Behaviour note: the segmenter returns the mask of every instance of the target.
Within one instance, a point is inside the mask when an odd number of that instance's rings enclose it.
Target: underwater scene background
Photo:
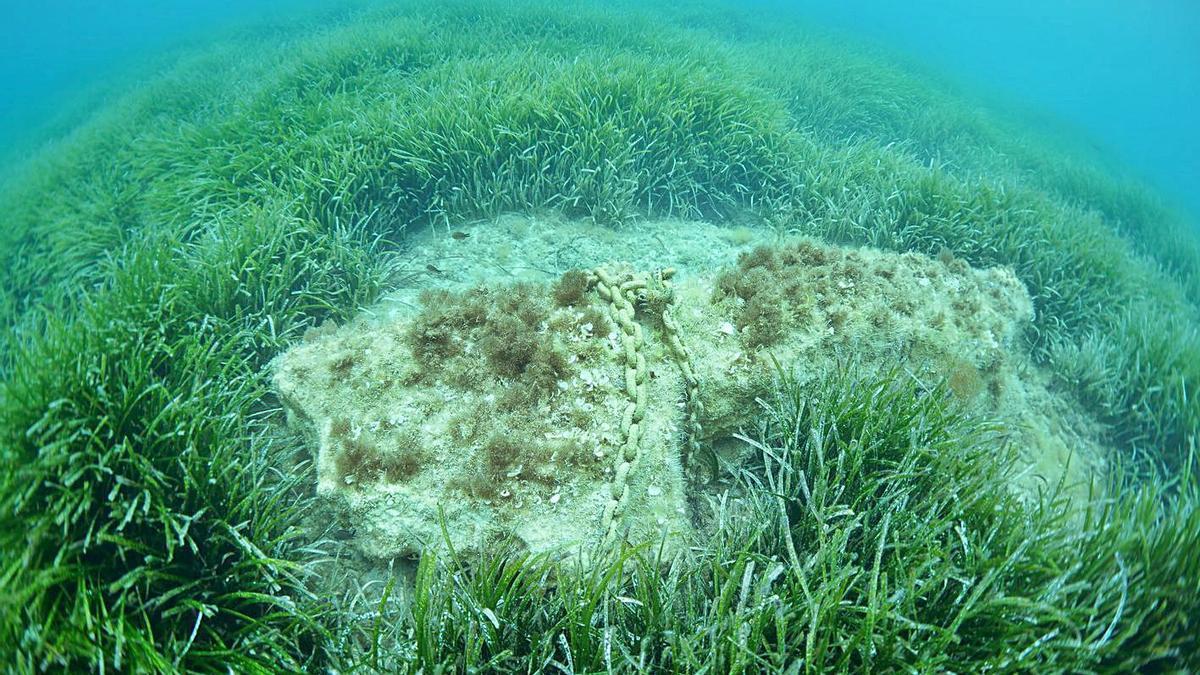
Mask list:
[[[0,661],[8,672],[826,672],[1186,672],[1200,667],[1200,516],[1195,454],[1200,420],[1199,136],[1190,115],[1200,94],[1199,13],[1185,3],[869,3],[850,9],[817,3],[462,2],[79,4],[13,9],[0,32],[0,220]]]

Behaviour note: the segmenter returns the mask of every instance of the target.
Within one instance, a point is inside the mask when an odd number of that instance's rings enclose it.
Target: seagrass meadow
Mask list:
[[[465,2],[354,6],[227,33],[207,46],[174,53],[106,86],[91,108],[63,119],[39,150],[4,174],[0,200],[0,658],[6,672],[1190,672],[1200,668],[1200,493],[1196,455],[1200,416],[1200,238],[1188,219],[1075,143],[1029,130],[1019,116],[984,110],[932,76],[815,34],[803,25],[702,0],[660,9],[640,3]],[[672,554],[653,543],[597,546],[587,564],[505,548],[474,556],[443,546],[423,554],[409,573],[351,565],[337,531],[321,525],[310,449],[285,427],[268,364],[318,325],[349,322],[412,274],[405,241],[415,232],[448,231],[516,212],[632,233],[663,219],[687,219],[844,245],[958,258],[975,268],[1009,267],[1032,296],[1035,316],[1021,343],[1059,391],[1093,418],[1109,455],[1083,502],[1056,484],[1029,500],[1007,487],[1015,449],[1004,426],[955,400],[948,384],[918,382],[903,369],[861,370],[849,356],[836,378],[802,384],[782,362],[772,391],[737,438],[749,459],[720,478],[729,489],[695,504],[706,536]]]

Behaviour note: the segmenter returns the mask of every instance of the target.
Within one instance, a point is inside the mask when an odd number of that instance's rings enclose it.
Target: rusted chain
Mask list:
[[[607,306],[613,321],[618,326],[624,371],[623,394],[626,400],[621,422],[622,445],[614,467],[609,499],[602,516],[605,541],[612,542],[618,534],[618,524],[629,500],[628,478],[639,462],[643,428],[648,402],[646,343],[642,326],[637,320],[637,305],[662,307],[660,317],[664,338],[669,352],[679,368],[684,380],[687,412],[686,429],[687,442],[681,458],[685,465],[689,456],[695,454],[699,447],[701,407],[698,384],[688,351],[681,341],[679,327],[671,313],[674,303],[674,294],[668,283],[675,270],[668,268],[651,274],[627,273],[616,276],[599,266],[589,272],[590,284]],[[659,302],[648,302],[652,294]]]

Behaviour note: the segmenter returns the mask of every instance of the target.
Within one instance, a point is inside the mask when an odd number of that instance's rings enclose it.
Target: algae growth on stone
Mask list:
[[[275,382],[293,424],[305,432],[316,455],[320,493],[353,532],[357,547],[372,558],[414,554],[448,540],[457,550],[479,550],[501,541],[516,541],[533,552],[563,551],[612,537],[684,545],[695,532],[690,502],[705,493],[709,465],[737,468],[748,449],[734,437],[750,425],[784,363],[799,382],[815,382],[852,363],[859,368],[885,370],[899,361],[910,376],[932,387],[942,381],[962,401],[1006,423],[1009,438],[1022,448],[1027,467],[1017,467],[1013,488],[1032,493],[1045,482],[1088,482],[1087,461],[1068,469],[1067,454],[1095,445],[1085,423],[1071,417],[1029,363],[1021,337],[1034,315],[1025,287],[1005,268],[978,270],[947,254],[938,258],[832,246],[801,238],[743,249],[735,262],[678,275],[616,262],[540,273],[545,278],[508,283],[471,278],[421,289],[407,310],[314,333],[276,361]]]
[[[675,365],[641,354],[651,365],[633,386],[645,409],[637,410],[635,452],[627,456],[624,449],[630,442],[625,346],[618,319],[591,297],[583,273],[567,273],[555,287],[530,284],[476,288],[459,293],[432,291],[423,294],[424,310],[411,320],[377,328],[341,330],[295,348],[281,360],[275,380],[294,420],[308,430],[317,448],[319,490],[347,511],[363,552],[377,556],[409,555],[442,542],[442,522],[454,547],[472,551],[497,540],[514,538],[535,551],[604,538],[613,526],[609,503],[623,498],[620,531],[638,539],[678,533],[688,528],[678,445],[685,418],[678,404],[682,378]]]

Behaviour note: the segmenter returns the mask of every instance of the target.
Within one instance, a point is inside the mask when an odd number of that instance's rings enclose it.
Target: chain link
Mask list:
[[[700,418],[703,412],[699,398],[699,387],[688,351],[681,341],[679,327],[671,313],[674,305],[674,293],[668,282],[675,272],[670,268],[658,270],[649,275],[629,272],[615,276],[602,266],[589,271],[589,284],[607,304],[612,319],[618,327],[624,367],[624,395],[626,402],[621,422],[622,446],[616,458],[609,500],[605,507],[602,518],[605,542],[610,544],[618,536],[618,522],[623,514],[629,499],[628,477],[639,461],[643,427],[648,403],[647,361],[644,348],[646,343],[642,326],[637,320],[637,305],[648,306],[648,299],[653,295],[661,300],[662,309],[659,317],[668,351],[680,370],[685,384],[686,426],[686,444],[682,459],[685,467],[689,457],[698,451],[701,429]]]

